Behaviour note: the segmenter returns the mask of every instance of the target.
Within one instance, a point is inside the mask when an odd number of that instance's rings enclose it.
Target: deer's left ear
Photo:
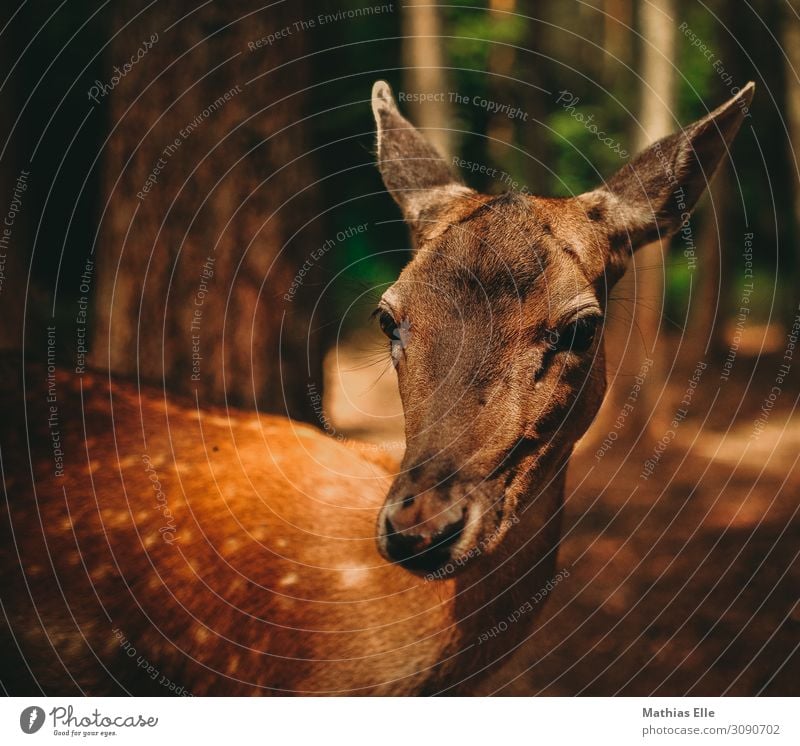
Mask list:
[[[609,232],[610,261],[621,260],[641,246],[669,236],[681,228],[702,195],[742,124],[753,96],[755,84],[751,81],[735,96],[710,114],[679,132],[655,142],[616,173],[601,188],[577,198],[583,203],[590,218],[602,220]]]
[[[385,81],[377,81],[372,88],[372,107],[377,127],[377,144],[378,166],[386,187],[401,209],[404,217],[416,239],[425,234],[426,228],[436,223],[443,209],[456,198],[475,193],[456,179],[445,160],[414,126],[400,114],[389,86]]]

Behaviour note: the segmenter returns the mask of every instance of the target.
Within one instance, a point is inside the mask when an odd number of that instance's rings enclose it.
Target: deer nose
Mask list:
[[[452,558],[452,549],[461,536],[465,525],[464,511],[456,521],[446,523],[442,526],[424,524],[404,530],[399,530],[387,515],[385,522],[386,551],[389,558],[409,570],[421,572],[432,572],[443,568]]]

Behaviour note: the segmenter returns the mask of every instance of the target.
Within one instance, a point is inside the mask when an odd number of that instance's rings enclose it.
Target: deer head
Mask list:
[[[373,86],[372,105],[377,124],[378,163],[385,185],[401,209],[414,241],[414,256],[395,283],[382,296],[376,314],[389,343],[405,413],[407,450],[378,519],[378,546],[385,557],[417,572],[433,572],[456,559],[460,567],[494,551],[516,527],[518,512],[537,511],[537,495],[563,471],[574,446],[596,415],[606,389],[602,333],[608,291],[623,273],[629,256],[639,247],[675,232],[685,223],[739,129],[754,90],[752,82],[721,107],[685,129],[650,146],[594,191],[573,198],[553,199],[511,193],[487,197],[460,183],[442,157],[399,112],[388,84],[379,81]]]

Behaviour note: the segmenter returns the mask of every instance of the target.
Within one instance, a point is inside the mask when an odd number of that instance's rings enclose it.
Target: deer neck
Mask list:
[[[492,646],[485,644],[498,637],[486,639],[486,634],[496,627],[505,628],[501,636],[508,644],[527,631],[554,585],[554,580],[560,571],[556,562],[561,528],[566,468],[561,468],[544,480],[532,470],[528,474],[526,499],[520,503],[515,514],[516,519],[506,537],[492,553],[468,564],[457,578],[455,605],[456,618],[462,621],[462,645],[471,640],[484,649]]]

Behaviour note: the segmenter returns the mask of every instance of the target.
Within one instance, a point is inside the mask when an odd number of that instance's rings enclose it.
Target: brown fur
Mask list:
[[[586,429],[600,404],[605,385],[600,337],[583,353],[555,351],[551,338],[588,307],[602,315],[607,289],[620,274],[625,255],[655,230],[671,231],[679,225],[670,213],[669,196],[646,154],[600,189],[572,200],[478,195],[451,178],[446,165],[396,109],[387,85],[378,83],[374,95],[382,173],[412,229],[418,252],[381,303],[409,328],[396,360],[407,425],[407,451],[399,474],[386,462],[342,445],[313,428],[281,418],[207,408],[93,374],[57,374],[55,390],[65,475],[55,476],[46,371],[30,366],[23,383],[10,363],[0,381],[5,407],[0,436],[6,507],[2,520],[2,653],[7,665],[2,684],[14,694],[168,693],[178,685],[195,694],[404,694],[467,691],[475,678],[503,661],[524,638],[536,615],[532,611],[499,635],[482,638],[554,577],[565,469],[574,443]],[[715,166],[738,127],[736,98],[696,126],[662,144],[691,194]],[[469,519],[451,550],[452,569],[430,580],[385,560],[387,516],[404,532],[432,536],[463,510]],[[649,219],[635,185],[650,184],[644,200],[659,198]],[[687,154],[697,145],[702,156],[698,169]],[[722,127],[716,148],[709,123]]]

